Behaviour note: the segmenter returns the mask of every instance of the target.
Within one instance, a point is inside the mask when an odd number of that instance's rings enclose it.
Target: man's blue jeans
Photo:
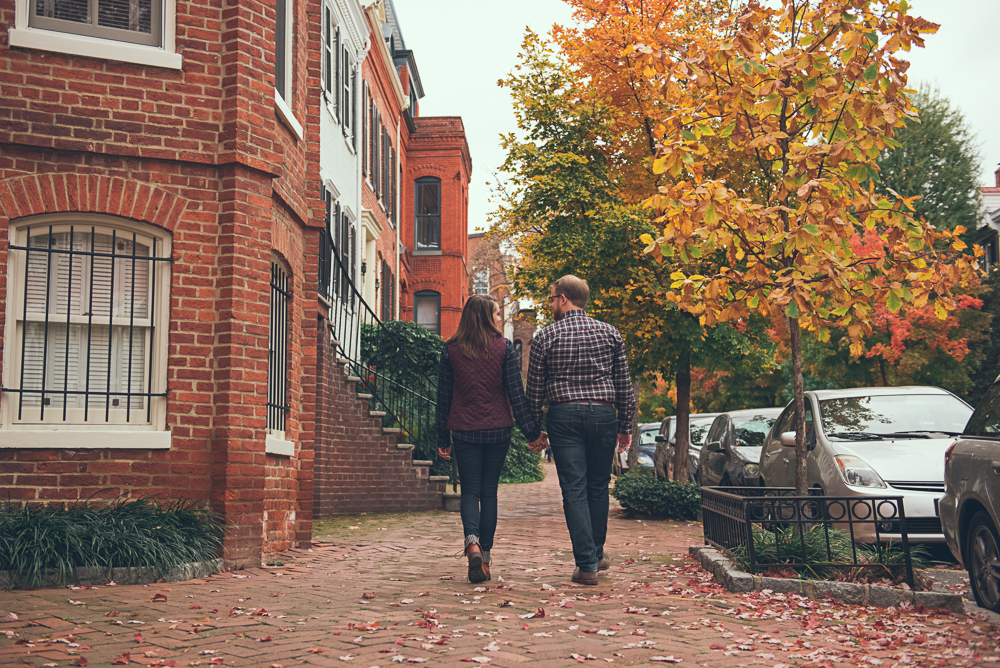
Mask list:
[[[572,543],[576,565],[582,572],[597,572],[606,539],[609,507],[609,486],[618,430],[617,415],[614,408],[599,405],[566,403],[550,407],[546,419],[547,431],[561,486],[565,516]]]

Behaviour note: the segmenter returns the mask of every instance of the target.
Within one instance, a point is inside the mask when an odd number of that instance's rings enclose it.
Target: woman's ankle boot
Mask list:
[[[477,541],[469,541],[467,538],[467,543],[465,549],[465,555],[468,561],[468,578],[470,583],[478,583],[489,579],[488,571],[484,572],[482,551]]]
[[[490,566],[492,561],[491,558],[490,550],[482,550],[483,562],[482,569],[485,575],[485,580],[491,580]]]

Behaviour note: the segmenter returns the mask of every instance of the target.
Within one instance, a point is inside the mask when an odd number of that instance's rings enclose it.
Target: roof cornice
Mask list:
[[[408,108],[410,99],[404,93],[395,65],[394,60],[385,41],[380,33],[373,36],[372,42],[376,44],[386,65],[391,83],[396,95],[401,110]],[[365,7],[372,24],[379,27],[386,22],[383,0],[378,0]]]

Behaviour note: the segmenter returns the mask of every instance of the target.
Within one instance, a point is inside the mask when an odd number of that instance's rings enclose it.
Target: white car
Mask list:
[[[952,393],[933,387],[875,387],[806,392],[807,486],[822,495],[836,497],[903,496],[908,536],[912,542],[945,542],[937,513],[937,502],[944,492],[944,453],[963,430],[973,409]],[[761,454],[760,467],[764,485],[771,487],[794,487],[796,458],[793,420],[794,406],[790,404],[772,427]],[[874,523],[853,526],[854,539],[861,542],[899,540],[900,523],[896,521],[879,522],[878,535]]]

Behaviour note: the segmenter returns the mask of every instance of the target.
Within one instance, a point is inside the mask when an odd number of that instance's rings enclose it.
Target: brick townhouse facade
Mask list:
[[[363,155],[363,133],[398,134],[400,109],[388,106],[382,128],[361,128],[362,100],[373,87],[389,100],[395,68],[382,36],[386,7],[381,0],[351,9],[356,31],[345,40],[349,87],[339,78],[340,117],[325,126],[322,114],[334,92],[327,87],[331,9],[351,4],[318,0],[222,3],[168,0],[46,1],[0,0],[0,208],[0,296],[3,300],[2,389],[0,396],[0,486],[15,500],[41,503],[140,495],[206,500],[228,520],[223,552],[228,564],[258,563],[261,554],[307,543],[312,535],[315,455],[344,457],[339,484],[365,497],[380,472],[400,494],[367,500],[400,509],[428,508],[440,502],[438,491],[385,433],[344,372],[326,326],[336,305],[320,286],[320,255],[338,250],[348,272],[360,272],[369,251],[365,220],[376,219],[374,252],[392,271],[400,263],[392,242],[394,192],[372,199],[359,160],[356,180],[321,159],[334,130],[346,139],[343,123],[353,123],[350,152]],[[332,184],[343,198],[347,233],[330,249]],[[381,184],[399,187],[399,134],[378,147],[389,157]],[[398,296],[399,268],[379,289]]]

